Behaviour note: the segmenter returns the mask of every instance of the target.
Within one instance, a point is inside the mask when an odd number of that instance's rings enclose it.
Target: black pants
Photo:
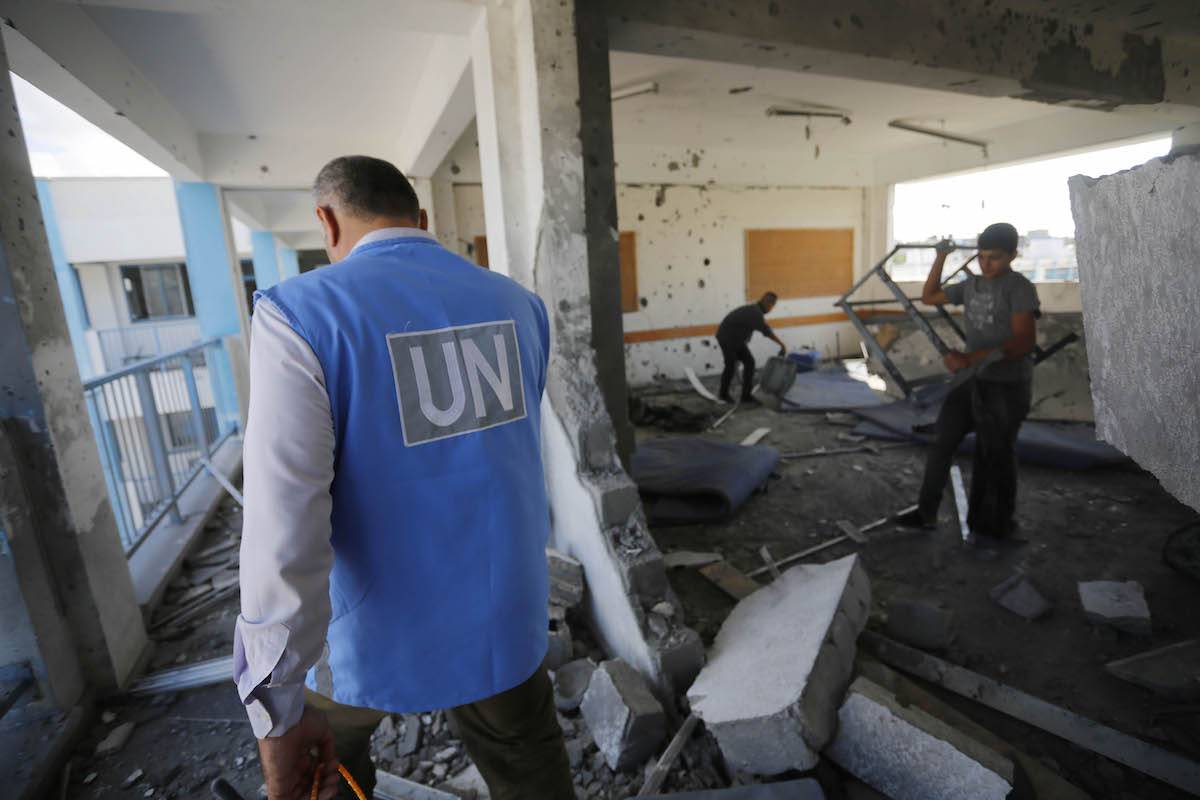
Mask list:
[[[569,763],[553,700],[553,687],[543,666],[539,668],[528,680],[514,688],[489,698],[447,710],[447,714],[454,722],[468,755],[478,768],[495,800],[574,800],[575,794]],[[315,693],[306,690],[306,704],[324,712],[332,728],[338,757],[355,778],[368,797],[372,796],[376,783],[376,770],[370,756],[370,738],[386,713],[376,710],[342,705]],[[339,799],[353,800],[352,790],[342,781]]]
[[[973,532],[998,537],[1011,535],[1016,504],[1017,468],[1015,445],[1020,426],[1029,411],[1031,402],[1031,384],[1025,381],[1009,382],[984,381],[973,379],[951,391],[946,398],[938,416],[936,438],[929,451],[919,501],[920,514],[928,521],[936,520],[953,457],[964,437],[974,429],[976,436],[970,488],[968,522]]]
[[[743,376],[741,396],[742,401],[750,399],[753,386],[753,379],[755,371],[755,361],[746,343],[729,343],[718,341],[724,360],[724,368],[721,379],[719,396],[726,399],[729,395],[730,388],[739,361],[743,366]]]

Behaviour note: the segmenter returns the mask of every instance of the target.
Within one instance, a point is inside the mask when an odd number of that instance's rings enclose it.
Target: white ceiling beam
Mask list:
[[[304,17],[312,24],[344,25],[347,19],[358,19],[375,26],[385,26],[408,32],[467,35],[481,7],[481,0],[340,0],[333,4],[325,0],[57,0],[74,5],[185,14],[217,14],[225,16],[271,16],[290,19]]]
[[[308,189],[279,190],[226,190],[226,197],[233,203],[245,208],[256,210],[260,212],[256,218],[259,222],[258,229],[279,233],[318,232],[319,228],[315,215],[312,195]]]
[[[401,137],[399,167],[409,176],[428,178],[432,176],[475,116],[475,102],[470,48],[466,39],[455,37],[441,37],[434,45],[421,76],[417,83]]]
[[[0,0],[0,26],[13,71],[180,180],[199,180],[204,173],[196,131],[79,6],[35,0]]]
[[[295,250],[324,249],[324,242],[319,232],[286,233],[278,234],[278,238],[286,246]]]
[[[348,131],[345,138],[311,138],[300,136],[257,136],[253,139],[242,135],[201,133],[199,137],[200,149],[208,180],[230,188],[297,189],[310,187],[317,173],[323,165],[335,157],[354,154],[368,154],[399,163],[398,143],[393,131]]]
[[[913,133],[914,147],[876,156],[874,164],[875,184],[888,184],[965,172],[1054,156],[1156,135],[1169,135],[1179,122],[1176,114],[1103,112],[1061,108],[1041,117],[984,131],[974,131],[971,136],[989,141],[987,158],[976,147],[950,142],[923,142],[927,138]]]

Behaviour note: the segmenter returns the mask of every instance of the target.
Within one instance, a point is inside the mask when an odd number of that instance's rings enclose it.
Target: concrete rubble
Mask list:
[[[550,603],[565,608],[573,608],[579,605],[583,598],[585,589],[585,582],[582,564],[576,559],[552,548],[546,549],[550,580]]]
[[[596,669],[596,664],[589,659],[584,658],[573,661],[564,665],[555,672],[554,679],[556,708],[561,711],[572,711],[579,708],[590,683],[591,678]]]
[[[1147,689],[1166,699],[1182,702],[1200,701],[1200,640],[1192,639],[1138,654],[1131,657],[1110,662],[1106,666],[1107,671],[1114,676]]]
[[[834,762],[892,800],[1003,800],[1013,790],[1014,770],[1012,762],[975,740],[916,707],[902,705],[892,693],[865,678],[858,678],[851,687],[838,713],[838,733],[824,753]]]
[[[643,677],[624,661],[610,660],[600,665],[593,674],[581,705],[582,714],[596,744],[610,769],[621,770],[639,766],[656,751],[666,738],[666,717],[663,707],[651,692]]]
[[[708,791],[673,793],[669,795],[652,795],[647,798],[670,798],[670,800],[825,800],[826,796],[817,780],[810,778],[776,783],[740,786]]]
[[[1078,591],[1083,609],[1088,619],[1094,623],[1109,625],[1123,631],[1137,635],[1149,636],[1152,632],[1151,617],[1141,584],[1135,581],[1091,581],[1078,583]]]
[[[955,616],[953,610],[944,608],[929,600],[902,598],[893,601],[888,610],[886,629],[888,635],[913,646],[928,650],[943,650],[950,646],[955,634]]]
[[[819,752],[832,738],[843,692],[850,679],[855,655],[855,640],[865,624],[870,608],[870,583],[856,555],[821,565],[799,565],[784,572],[777,580],[741,601],[720,628],[706,665],[687,694],[691,707],[716,738],[729,766],[738,771],[772,776],[788,770],[807,770],[816,766]]]
[[[998,605],[1028,620],[1034,620],[1043,617],[1053,609],[1053,605],[1041,592],[1028,576],[1018,572],[993,588],[989,594],[990,599]]]
[[[114,728],[97,746],[95,752],[96,756],[103,756],[120,751],[128,741],[132,734],[135,727],[135,722],[125,722]]]

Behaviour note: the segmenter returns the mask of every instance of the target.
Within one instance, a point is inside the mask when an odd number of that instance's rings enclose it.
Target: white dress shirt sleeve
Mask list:
[[[250,353],[250,401],[244,444],[244,506],[240,566],[241,612],[236,623],[234,643],[234,679],[257,738],[281,735],[296,724],[303,711],[305,674],[322,654],[330,618],[329,578],[333,557],[330,541],[335,434],[322,366],[306,341],[291,326],[276,306],[260,298],[253,317]]]

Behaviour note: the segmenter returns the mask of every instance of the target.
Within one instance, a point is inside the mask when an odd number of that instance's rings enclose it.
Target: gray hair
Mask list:
[[[363,219],[388,218],[406,218],[416,221],[420,212],[420,203],[411,184],[398,168],[384,160],[367,156],[356,155],[335,158],[322,168],[314,181],[313,190],[314,199],[319,206],[336,206],[349,214]]]

